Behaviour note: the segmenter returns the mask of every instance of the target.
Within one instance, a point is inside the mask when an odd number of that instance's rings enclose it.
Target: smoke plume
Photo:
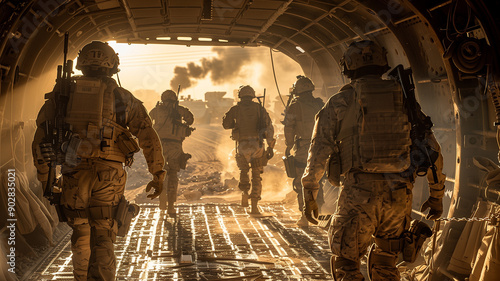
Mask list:
[[[171,88],[176,88],[180,84],[185,89],[195,85],[197,80],[205,78],[209,73],[212,82],[216,85],[219,85],[233,80],[241,76],[240,72],[243,66],[251,61],[250,51],[247,49],[238,50],[235,56],[235,52],[222,47],[214,47],[212,50],[217,53],[217,56],[213,58],[202,58],[199,63],[190,62],[185,66],[176,66],[174,69],[175,76],[171,79],[170,84]]]

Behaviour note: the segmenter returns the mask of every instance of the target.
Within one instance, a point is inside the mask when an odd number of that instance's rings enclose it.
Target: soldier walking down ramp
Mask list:
[[[67,219],[68,224],[74,230],[71,239],[74,274],[75,280],[115,280],[116,264],[113,244],[117,235],[126,235],[132,216],[128,214],[132,209],[137,214],[139,207],[135,208],[124,199],[124,191],[126,180],[124,165],[131,165],[134,153],[142,148],[153,180],[147,184],[146,192],[154,187],[154,194],[147,196],[151,198],[157,197],[161,191],[165,174],[163,167],[164,162],[160,140],[152,127],[152,123],[143,104],[128,91],[118,86],[111,76],[118,72],[119,59],[113,49],[106,43],[94,40],[80,51],[76,68],[82,71],[83,76],[75,77],[65,85],[61,85],[59,78],[54,91],[46,95],[47,100],[40,111],[36,122],[37,128],[32,145],[37,175],[48,193],[52,193],[52,163],[60,164],[62,176],[57,184],[62,190],[60,201],[51,196],[52,203],[56,204],[61,222]],[[53,144],[59,142],[52,137],[52,132],[65,132],[59,137],[68,141],[55,148]],[[63,122],[54,122],[54,118],[61,115]],[[64,151],[63,157],[57,157],[60,150]],[[61,95],[67,85],[68,92]],[[132,136],[137,136],[139,144]]]
[[[242,192],[242,206],[247,208],[249,197],[251,200],[251,214],[260,214],[257,204],[261,198],[262,186],[262,180],[261,175],[268,159],[272,159],[275,142],[274,135],[274,129],[269,115],[263,106],[251,100],[256,97],[254,89],[248,85],[239,87],[238,96],[241,101],[230,109],[224,116],[222,124],[225,129],[232,129],[232,139],[236,141],[236,153],[235,157],[240,173],[240,179],[238,187]],[[264,143],[264,138],[269,146],[265,150]],[[248,174],[251,168],[251,186],[250,179]],[[249,195],[250,187],[251,191]]]
[[[188,108],[179,105],[177,94],[171,90],[166,90],[161,97],[162,103],[158,103],[156,107],[151,110],[150,115],[154,123],[153,127],[157,131],[162,143],[165,162],[165,168],[167,172],[167,177],[166,186],[160,196],[160,207],[162,210],[167,209],[167,213],[171,216],[175,215],[175,211],[174,204],[177,198],[178,180],[178,173],[181,169],[185,169],[187,162],[191,155],[183,152],[182,143],[186,137],[190,136],[194,129],[190,127],[194,122],[194,116]]]
[[[294,162],[295,174],[293,182],[293,189],[297,194],[299,209],[302,214],[301,218],[297,222],[297,226],[308,226],[308,222],[303,212],[303,200],[301,179],[305,168],[315,120],[315,116],[324,104],[321,98],[315,98],[312,93],[315,87],[312,81],[307,77],[299,75],[293,86],[291,94],[295,96],[288,107],[285,114],[284,121],[284,130],[286,147],[285,156],[289,158],[292,147],[294,152],[292,158]]]
[[[342,188],[329,232],[329,241],[332,253],[332,272],[335,280],[364,280],[360,270],[360,260],[375,239],[375,245],[370,252],[368,269],[372,280],[376,281],[401,279],[395,263],[400,252],[405,260],[411,262],[417,254],[423,240],[433,232],[421,221],[411,221],[412,189],[416,175],[426,175],[430,189],[430,198],[422,205],[422,211],[430,209],[427,219],[435,220],[442,215],[445,176],[442,172],[443,161],[439,146],[431,130],[432,122],[421,110],[415,99],[413,108],[404,106],[412,101],[409,97],[409,91],[394,80],[382,80],[381,75],[389,69],[385,50],[371,41],[366,40],[350,44],[341,62],[343,73],[353,81],[343,87],[337,95],[332,96],[317,116],[306,168],[302,181],[304,192],[304,212],[310,222],[315,223],[318,210],[316,200],[319,180],[322,176],[328,159],[331,181],[338,181],[343,176]],[[420,152],[426,157],[413,157]]]

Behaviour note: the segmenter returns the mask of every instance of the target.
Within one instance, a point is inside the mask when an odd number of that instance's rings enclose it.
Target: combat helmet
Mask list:
[[[298,75],[297,78],[296,76],[297,80],[293,85],[292,92],[292,94],[299,95],[302,93],[307,92],[312,92],[315,88],[315,86],[311,79],[307,77],[302,75]]]
[[[167,103],[165,102],[172,101],[177,101],[177,94],[172,90],[167,90],[162,93],[161,98],[162,102]]]
[[[119,63],[118,55],[108,43],[99,41],[92,41],[92,42],[83,47],[79,52],[76,67],[76,69],[80,70],[86,75],[94,75],[92,74],[111,76],[119,71],[118,67]]]
[[[387,52],[385,48],[381,47],[370,40],[364,40],[351,43],[341,59],[340,64],[343,74],[351,78],[357,70],[358,71],[365,70],[365,72],[383,73],[389,69],[387,58]]]
[[[250,97],[255,98],[255,92],[253,88],[251,86],[247,85],[241,85],[238,91],[238,96],[239,98],[246,97]]]

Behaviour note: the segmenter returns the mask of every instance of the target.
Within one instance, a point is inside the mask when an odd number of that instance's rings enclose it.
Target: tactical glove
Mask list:
[[[318,205],[316,201],[318,190],[311,190],[305,189],[303,190],[304,200],[304,211],[303,209],[304,214],[309,222],[315,225],[319,224],[318,223],[319,209]]]
[[[424,202],[422,206],[420,211],[423,212],[430,208],[430,210],[427,216],[426,217],[427,220],[435,220],[441,217],[441,216],[443,212],[443,207],[442,198],[439,198],[429,197],[427,201]]]
[[[266,156],[268,160],[273,158],[274,154],[273,148],[269,147],[268,147],[266,152]]]
[[[158,180],[153,180],[149,182],[146,187],[146,192],[148,192],[152,189],[150,188],[154,188],[154,193],[147,195],[147,197],[153,199],[157,197],[161,194],[163,187],[163,182],[157,181]]]
[[[54,160],[55,160],[55,154],[51,143],[42,143],[38,146],[40,147],[41,154],[45,162],[50,162]]]

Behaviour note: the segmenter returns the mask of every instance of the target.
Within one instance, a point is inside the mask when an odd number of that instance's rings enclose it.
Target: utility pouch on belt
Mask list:
[[[328,164],[326,172],[327,172],[327,177],[330,183],[334,186],[340,186],[341,166],[340,158],[340,154],[337,147],[336,147],[333,152],[330,156],[328,160]]]
[[[404,238],[403,247],[403,260],[407,262],[412,263],[416,260],[422,246],[426,239],[432,236],[433,233],[430,227],[425,223],[421,221],[417,220],[413,220],[408,231],[403,234],[403,240]]]
[[[294,178],[297,176],[295,162],[294,156],[290,155],[288,157],[284,156],[282,158],[285,166],[285,170],[288,178]]]
[[[124,236],[128,233],[130,226],[132,218],[138,215],[140,208],[139,206],[135,204],[130,204],[123,196],[118,205],[118,206],[115,219],[117,220],[118,224],[118,229],[117,236]]]
[[[187,165],[188,160],[193,157],[192,156],[192,155],[187,153],[183,153],[179,158],[179,164],[181,169],[185,170]]]

